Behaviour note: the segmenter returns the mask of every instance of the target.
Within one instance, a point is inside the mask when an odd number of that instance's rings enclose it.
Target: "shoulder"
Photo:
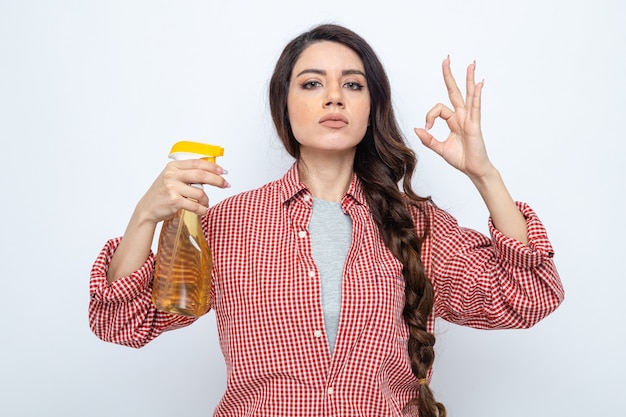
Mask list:
[[[240,214],[248,212],[252,212],[262,210],[280,201],[280,188],[279,179],[268,183],[258,188],[236,194],[225,199],[209,209],[208,217],[223,215],[235,211]]]
[[[427,234],[446,234],[452,229],[458,228],[458,222],[453,216],[446,211],[436,206],[434,202],[429,197],[417,202],[410,201],[407,197],[407,207],[410,213],[414,223],[418,230],[427,230]]]

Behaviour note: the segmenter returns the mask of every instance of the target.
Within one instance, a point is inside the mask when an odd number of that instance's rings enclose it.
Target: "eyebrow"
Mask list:
[[[296,77],[298,77],[304,74],[308,73],[312,73],[322,75],[324,76],[328,74],[325,70],[317,69],[306,69],[298,73]],[[342,76],[349,75],[360,75],[364,77],[365,77],[365,73],[363,71],[356,69],[349,69],[347,70],[343,70],[342,72]]]

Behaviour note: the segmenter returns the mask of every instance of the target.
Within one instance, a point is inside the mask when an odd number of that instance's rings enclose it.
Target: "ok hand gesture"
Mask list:
[[[479,180],[490,172],[493,168],[488,158],[482,135],[480,123],[481,111],[481,92],[485,81],[475,83],[475,63],[470,64],[467,69],[466,80],[466,95],[464,99],[451,72],[449,56],[443,62],[442,67],[444,80],[453,110],[441,103],[435,105],[426,115],[426,128],[414,128],[415,132],[424,145],[441,156],[451,165],[469,176],[473,181]],[[440,141],[428,132],[438,117],[445,120],[451,132],[445,141]]]

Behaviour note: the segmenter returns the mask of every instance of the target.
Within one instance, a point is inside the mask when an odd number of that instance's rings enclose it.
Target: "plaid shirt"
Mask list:
[[[408,329],[403,319],[404,285],[400,263],[385,246],[370,213],[359,180],[355,177],[341,203],[344,212],[351,216],[353,224],[352,243],[344,266],[340,322],[334,354],[330,355],[324,328],[319,274],[313,259],[307,226],[311,215],[312,195],[300,181],[295,164],[283,177],[256,190],[236,195],[211,208],[203,223],[213,255],[212,307],[216,315],[218,332],[228,371],[227,388],[214,416],[399,416],[404,405],[416,395],[418,384],[411,371],[407,351]],[[432,229],[422,248],[422,260],[435,289],[434,311],[429,320],[429,331],[434,331],[434,317],[477,328],[521,328],[531,326],[555,309],[563,298],[563,289],[552,259],[553,251],[544,229],[534,212],[525,204],[517,203],[528,223],[528,246],[504,236],[489,222],[491,239],[475,231],[459,227],[453,217],[427,203],[423,203]],[[152,254],[141,269],[108,285],[105,271],[120,239],[113,239],[106,244],[96,261],[91,274],[89,315],[91,329],[103,340],[134,347],[141,347],[165,331],[188,325],[195,319],[155,311],[151,303],[151,284],[154,258]],[[416,227],[423,228],[425,219],[419,210],[412,209]]]

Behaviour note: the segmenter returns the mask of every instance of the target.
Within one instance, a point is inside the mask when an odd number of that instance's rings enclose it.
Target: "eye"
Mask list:
[[[312,81],[307,81],[301,84],[301,88],[304,89],[314,89],[322,86],[322,84],[318,81],[310,80]]]
[[[363,89],[363,85],[357,82],[352,81],[350,82],[346,82],[344,85],[344,87],[352,90],[356,90],[358,91]]]

